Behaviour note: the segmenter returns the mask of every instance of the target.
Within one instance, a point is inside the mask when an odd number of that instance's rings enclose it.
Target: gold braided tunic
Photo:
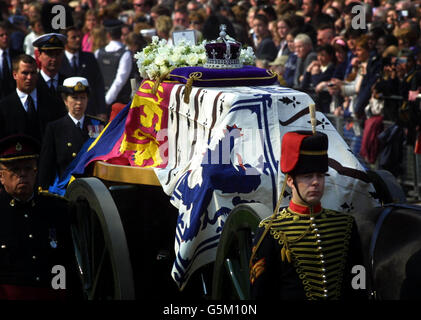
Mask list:
[[[261,244],[252,263],[250,278],[254,297],[265,296],[269,291],[272,297],[277,296],[276,290],[281,292],[280,296],[284,299],[306,299],[310,300],[323,299],[340,299],[343,293],[343,279],[350,277],[348,273],[350,241],[353,236],[354,221],[351,216],[330,210],[324,209],[319,206],[314,209],[315,213],[299,213],[309,209],[292,203],[288,208],[282,209],[274,219],[268,218],[261,222],[256,236],[257,242],[265,228],[269,225],[269,230]],[[262,292],[268,286],[280,286],[277,289],[273,287],[266,292]],[[358,256],[358,252],[352,252],[352,258]]]

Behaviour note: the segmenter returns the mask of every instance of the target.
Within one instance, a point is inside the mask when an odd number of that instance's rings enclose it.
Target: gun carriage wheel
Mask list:
[[[218,245],[216,259],[214,265],[212,291],[212,299],[249,299],[249,262],[251,254],[253,234],[257,228],[260,221],[272,214],[269,208],[262,204],[258,203],[238,204],[231,212],[225,222],[221,237]]]
[[[116,205],[108,189],[99,179],[92,177],[77,179],[69,186],[66,192],[66,197],[75,207],[75,221],[72,229],[76,254],[79,266],[86,298],[90,300],[119,299],[135,299],[132,268],[125,234]]]

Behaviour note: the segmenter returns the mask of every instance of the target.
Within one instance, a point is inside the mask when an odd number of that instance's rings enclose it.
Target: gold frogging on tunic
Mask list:
[[[346,262],[353,221],[353,217],[340,213],[324,209],[320,213],[307,215],[294,213],[284,208],[273,220],[270,229],[270,235],[278,242],[281,247],[281,258],[284,263],[292,263],[303,285],[307,299],[311,300],[320,299],[338,299],[341,294],[343,274]],[[270,219],[265,219],[260,224],[260,228],[269,223]]]

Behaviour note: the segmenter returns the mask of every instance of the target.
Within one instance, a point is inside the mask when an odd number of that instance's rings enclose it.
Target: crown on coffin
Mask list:
[[[207,61],[204,66],[205,68],[222,69],[226,69],[241,68],[244,66],[240,61],[241,44],[234,39],[227,35],[225,25],[220,25],[220,37],[216,40],[214,40],[205,44],[205,48],[207,56]]]

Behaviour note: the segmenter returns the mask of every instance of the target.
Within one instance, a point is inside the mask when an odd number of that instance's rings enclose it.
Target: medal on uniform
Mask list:
[[[90,138],[97,138],[100,134],[104,127],[102,124],[95,125],[95,124],[93,125],[87,125],[88,130],[88,134]]]
[[[52,249],[53,248],[57,248],[56,231],[56,229],[54,228],[50,228],[49,231],[49,238],[50,242],[49,243]]]

